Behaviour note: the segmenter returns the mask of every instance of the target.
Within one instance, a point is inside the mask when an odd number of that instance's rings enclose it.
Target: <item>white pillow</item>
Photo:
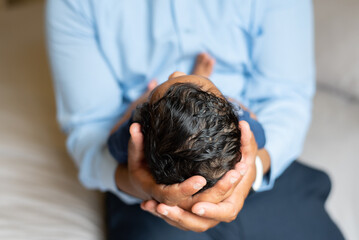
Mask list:
[[[18,115],[11,115],[2,111],[0,119],[1,132],[0,141],[0,239],[87,239],[104,239],[103,208],[103,197],[99,193],[84,189],[77,180],[77,171],[68,156],[63,145],[64,140],[55,128],[49,131],[46,125],[37,124],[29,118],[22,118]]]
[[[77,179],[77,171],[66,153],[64,136],[59,132],[55,117],[55,106],[51,78],[46,57],[43,27],[44,23],[43,19],[44,5],[41,1],[34,3],[31,0],[31,4],[17,5],[12,9],[0,9],[0,19],[2,23],[0,30],[1,41],[0,48],[0,194],[0,239],[12,240],[17,239],[77,239],[104,239],[104,230],[103,195],[97,192],[84,189]]]

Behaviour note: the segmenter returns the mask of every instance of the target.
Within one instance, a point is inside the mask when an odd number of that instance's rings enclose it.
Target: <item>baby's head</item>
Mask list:
[[[200,175],[206,178],[207,184],[202,190],[212,187],[217,181],[241,159],[240,144],[241,133],[238,124],[238,119],[231,104],[226,100],[212,82],[203,77],[195,75],[185,75],[177,73],[177,75],[171,75],[168,81],[153,90],[148,102],[138,107],[133,120],[142,125],[142,131],[144,135],[145,157],[149,167],[157,183],[168,185],[181,182],[194,175]]]

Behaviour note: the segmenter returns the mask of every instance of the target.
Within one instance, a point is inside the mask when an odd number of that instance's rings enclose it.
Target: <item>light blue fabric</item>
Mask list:
[[[263,184],[261,190],[271,189],[276,179],[292,161],[300,155],[303,143],[311,118],[311,101],[315,90],[314,71],[312,5],[310,0],[165,0],[152,1],[132,0],[49,0],[47,4],[47,37],[57,102],[58,118],[63,130],[68,134],[67,147],[79,168],[79,178],[84,185],[89,188],[112,191],[129,203],[135,200],[117,190],[114,180],[114,174],[117,163],[109,154],[105,144],[110,130],[130,103],[144,92],[149,81],[155,78],[161,83],[175,70],[190,73],[197,54],[207,52],[217,60],[213,74],[210,78],[225,95],[240,101],[255,113],[265,130],[267,142],[265,147],[271,156],[271,167],[269,178]]]

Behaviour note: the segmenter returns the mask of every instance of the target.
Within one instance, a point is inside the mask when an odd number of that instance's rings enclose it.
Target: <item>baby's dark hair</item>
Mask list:
[[[160,99],[152,103],[147,102],[139,106],[136,110],[134,117],[134,121],[141,124],[144,137],[144,146],[145,158],[150,169],[157,183],[171,185],[169,184],[179,183],[194,175],[200,175],[207,179],[207,184],[202,190],[212,187],[228,170],[233,169],[235,164],[241,159],[240,144],[241,133],[238,124],[238,119],[231,104],[225,98],[219,97],[210,92],[203,91],[199,86],[189,83],[176,83],[171,86]]]

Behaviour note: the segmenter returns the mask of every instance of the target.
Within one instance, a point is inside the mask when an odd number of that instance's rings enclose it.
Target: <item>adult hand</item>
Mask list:
[[[233,221],[237,216],[241,209],[255,179],[256,172],[255,165],[255,159],[257,152],[257,146],[255,142],[253,134],[250,130],[248,123],[241,121],[240,126],[242,134],[241,143],[242,158],[241,162],[237,163],[234,170],[228,172],[214,187],[203,192],[193,197],[191,201],[195,202],[191,208],[190,212],[179,206],[173,206],[163,203],[159,203],[153,200],[142,202],[141,208],[163,218],[167,223],[184,230],[190,230],[198,232],[203,232],[216,225],[221,221],[228,222]],[[234,171],[239,176],[244,175],[243,178],[239,177],[237,179],[231,177]],[[229,184],[235,180],[235,184]]]

